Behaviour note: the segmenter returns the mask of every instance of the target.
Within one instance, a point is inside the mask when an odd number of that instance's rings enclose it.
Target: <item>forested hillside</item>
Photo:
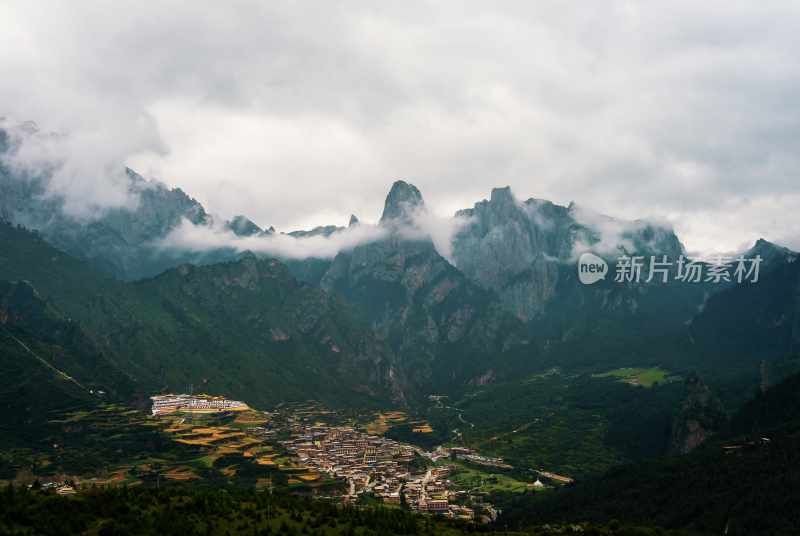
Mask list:
[[[320,536],[374,536],[397,535],[444,536],[495,532],[490,528],[451,522],[438,518],[409,513],[396,508],[338,506],[326,501],[314,501],[280,493],[273,494],[239,490],[143,489],[95,490],[77,497],[62,497],[37,491],[9,487],[0,491],[0,532],[24,535],[98,534],[102,536],[129,534],[164,536],[194,534],[217,534],[251,536],[310,534]],[[615,522],[607,525],[580,524],[531,528],[523,533],[542,536],[582,533],[598,536],[690,536],[689,533],[645,528]],[[509,535],[522,533],[502,531]]]
[[[123,388],[149,394],[162,389],[187,390],[189,385],[265,405],[288,399],[307,399],[310,391],[319,399],[361,405],[403,398],[402,374],[397,370],[392,376],[393,353],[374,337],[369,327],[358,321],[344,303],[318,289],[296,281],[279,261],[246,255],[228,263],[198,267],[185,265],[155,278],[127,284],[103,276],[81,262],[55,249],[34,233],[5,223],[0,224],[0,281],[24,281],[28,283],[6,283],[8,298],[3,303],[6,321],[47,338],[62,336],[81,348],[62,364],[67,369],[95,376],[111,394]],[[21,298],[23,288],[40,309],[62,317],[60,333],[49,318]],[[79,365],[93,353],[98,354],[91,366]]]
[[[522,526],[541,521],[588,520],[598,522],[620,519],[630,522],[651,523],[663,527],[692,529],[703,533],[740,535],[763,534],[793,534],[800,522],[800,429],[797,412],[800,390],[796,389],[800,376],[795,376],[774,387],[748,404],[734,417],[731,429],[688,455],[664,458],[644,463],[617,467],[600,477],[570,486],[554,494],[518,497],[506,511],[505,520],[511,526]]]

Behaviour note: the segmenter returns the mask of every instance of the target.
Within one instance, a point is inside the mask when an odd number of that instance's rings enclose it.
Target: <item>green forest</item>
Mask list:
[[[51,492],[8,486],[0,492],[0,534],[59,536],[64,534],[110,536],[117,535],[135,535],[184,536],[189,534],[234,536],[295,535],[336,536],[432,535],[451,536],[474,533],[549,535],[578,534],[601,536],[687,536],[692,533],[681,531],[668,531],[626,525],[616,521],[604,524],[577,523],[533,527],[516,532],[448,521],[440,518],[409,513],[397,508],[340,506],[324,500],[316,500],[280,493],[271,494],[235,489],[214,488],[210,489],[186,488],[148,489],[96,489],[71,497],[62,497]]]

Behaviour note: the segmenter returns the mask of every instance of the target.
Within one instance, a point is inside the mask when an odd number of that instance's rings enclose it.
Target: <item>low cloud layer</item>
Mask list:
[[[453,235],[469,221],[464,218],[441,218],[422,208],[413,211],[409,220],[385,225],[361,223],[342,228],[326,236],[321,235],[297,237],[282,233],[277,233],[248,236],[238,236],[226,226],[215,223],[208,225],[196,225],[184,219],[178,227],[156,245],[161,248],[200,252],[226,248],[239,252],[246,251],[288,259],[299,259],[316,258],[329,259],[335,257],[339,252],[351,250],[356,247],[386,238],[392,233],[396,233],[406,239],[432,241],[438,252],[447,259],[451,260]]]
[[[67,132],[59,133],[40,130],[38,126],[29,122],[17,123],[0,118],[0,126],[6,134],[9,147],[0,157],[16,178],[33,181],[42,184],[44,197],[57,200],[65,215],[80,220],[91,220],[101,215],[108,208],[120,208],[135,209],[139,200],[136,192],[130,189],[130,182],[125,170],[125,162],[129,153],[129,147],[120,147],[107,141],[108,130]]]
[[[441,217],[426,209],[420,209],[413,212],[412,217],[412,224],[400,229],[401,235],[408,239],[430,239],[440,255],[452,262],[453,239],[458,232],[471,221],[465,217]]]
[[[289,230],[346,221],[351,211],[363,218],[379,212],[388,183],[400,177],[419,186],[434,214],[446,217],[486,196],[493,186],[509,184],[522,199],[532,196],[566,204],[571,201],[623,219],[655,218],[671,222],[690,251],[731,251],[762,236],[800,249],[800,222],[795,214],[800,198],[800,109],[795,104],[800,78],[797,56],[800,7],[796,2],[676,2],[648,4],[625,2],[505,2],[497,6],[482,2],[325,3],[269,2],[103,2],[60,3],[14,0],[0,4],[0,116],[35,120],[44,130],[70,134],[25,157],[26,164],[46,156],[62,163],[51,191],[64,197],[67,208],[78,216],[131,201],[114,184],[115,170],[125,165],[189,192],[223,218],[242,213],[263,225]]]
[[[592,252],[609,257],[615,257],[624,252],[631,252],[640,251],[644,248],[651,251],[660,251],[658,240],[663,238],[667,233],[674,232],[669,222],[661,222],[642,220],[627,221],[614,218],[595,212],[589,208],[573,205],[570,211],[576,223],[591,231],[593,240],[589,240],[586,236],[579,235],[573,246],[572,257],[575,261],[583,252]],[[648,242],[642,242],[641,233],[647,229],[654,231],[654,237]]]
[[[156,245],[162,248],[200,252],[218,249],[230,248],[238,252],[250,251],[255,253],[289,259],[322,258],[334,258],[339,252],[349,250],[359,245],[379,240],[387,235],[387,230],[379,226],[362,224],[346,228],[327,236],[295,237],[279,233],[268,235],[238,236],[230,230],[220,226],[204,225],[195,225],[184,219],[180,225]]]

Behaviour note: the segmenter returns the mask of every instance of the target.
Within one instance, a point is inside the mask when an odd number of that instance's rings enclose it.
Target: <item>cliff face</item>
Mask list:
[[[573,205],[565,207],[546,201],[531,198],[523,202],[516,199],[509,187],[493,189],[490,198],[475,204],[473,208],[460,211],[456,215],[470,222],[455,236],[453,243],[453,255],[456,266],[473,281],[485,288],[497,292],[505,309],[524,321],[529,321],[543,314],[549,302],[556,297],[566,267],[568,272],[573,269],[579,251],[593,249],[614,257],[620,254],[665,254],[675,259],[682,251],[681,244],[671,230],[643,222],[627,222],[588,212]]]
[[[727,415],[721,402],[698,376],[693,374],[686,379],[686,385],[687,395],[679,410],[673,422],[672,437],[670,452],[678,454],[687,454],[693,450],[723,428],[727,420]]]
[[[474,360],[470,356],[500,355],[511,346],[525,342],[519,325],[502,311],[493,295],[472,282],[438,253],[430,239],[407,239],[400,227],[410,222],[415,210],[421,210],[424,205],[417,189],[401,181],[393,185],[380,223],[390,231],[388,239],[363,245],[337,255],[321,282],[322,287],[352,303],[371,324],[380,338],[393,346],[412,383],[418,386],[428,386],[446,383],[465,383],[474,376],[484,375],[490,364]]]
[[[572,247],[573,223],[566,208],[548,202],[531,199],[524,203],[517,202],[510,189],[506,187],[493,189],[490,200],[477,203],[473,208],[461,211],[456,215],[470,221],[454,238],[453,255],[456,266],[476,283],[499,294],[503,307],[525,322],[543,312],[545,305],[554,295],[559,276],[558,263],[568,260]]]

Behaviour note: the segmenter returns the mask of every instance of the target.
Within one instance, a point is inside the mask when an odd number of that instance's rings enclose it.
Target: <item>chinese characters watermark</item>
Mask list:
[[[681,254],[675,261],[670,261],[666,255],[656,255],[648,257],[621,255],[616,260],[613,281],[617,283],[643,283],[677,281],[687,283],[758,283],[762,258],[759,254],[752,258],[741,256],[735,258],[720,256],[710,262],[704,262],[687,258]],[[609,272],[608,263],[600,257],[591,253],[583,253],[578,262],[578,279],[584,284],[593,284],[601,279],[605,279]]]

